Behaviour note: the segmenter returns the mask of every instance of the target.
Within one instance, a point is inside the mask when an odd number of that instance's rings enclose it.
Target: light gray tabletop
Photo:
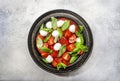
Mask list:
[[[36,81],[34,80],[45,81],[97,81],[120,81],[120,8],[120,0],[0,0],[0,80],[31,80]],[[33,23],[39,16],[48,11],[55,9],[66,9],[71,10],[77,13],[83,17],[86,20],[90,27],[92,31],[94,40],[93,50],[91,55],[87,62],[78,70],[75,72],[66,76],[58,76],[47,72],[38,67],[34,62],[31,57],[28,50],[27,43],[27,39],[29,31]]]

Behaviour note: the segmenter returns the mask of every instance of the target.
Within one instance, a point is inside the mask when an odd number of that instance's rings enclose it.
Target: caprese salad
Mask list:
[[[42,23],[42,24],[39,29],[39,31],[36,37],[36,46],[38,51],[41,56],[43,61],[47,64],[50,64],[58,70],[61,68],[65,68],[64,69],[68,66],[73,63],[83,54],[88,51],[88,47],[84,44],[84,38],[82,33],[83,29],[83,26],[81,25],[76,24],[73,20],[66,18],[59,18],[51,17],[51,18],[48,22]]]

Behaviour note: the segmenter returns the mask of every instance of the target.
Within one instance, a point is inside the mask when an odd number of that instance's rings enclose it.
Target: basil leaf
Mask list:
[[[81,34],[83,30],[83,26],[81,25],[77,26],[79,27],[79,31]]]
[[[44,47],[41,47],[40,49],[45,52],[53,53],[52,52],[52,50],[48,48]]]
[[[54,40],[55,44],[57,42],[58,38],[58,36],[56,36]]]
[[[77,48],[73,49],[72,53],[71,51],[70,54],[72,54],[77,52],[81,49],[79,47],[75,47]]]
[[[57,30],[58,30],[60,38],[62,38],[63,34],[62,30],[58,28]]]
[[[84,39],[82,34],[80,34],[77,30],[75,33],[80,39],[80,44],[84,44]]]
[[[47,42],[51,36],[51,34],[49,34],[49,35],[45,37],[44,42]]]
[[[75,62],[78,58],[78,56],[72,56],[70,60],[70,64],[71,63]]]
[[[64,69],[68,66],[63,63],[61,61],[57,66],[57,70],[61,69],[59,68],[64,68]]]
[[[54,31],[50,28],[43,28],[45,29],[41,29],[47,32],[51,32]]]
[[[85,52],[87,52],[88,51],[88,47],[84,45],[80,45],[80,47],[79,48]]]
[[[60,51],[59,49],[58,57],[62,56],[62,55],[66,50],[66,45],[62,45],[64,46],[61,46]]]
[[[44,24],[43,23],[40,27],[39,31],[43,29],[44,28]]]
[[[51,17],[52,25],[53,29],[56,29],[57,27],[57,19],[55,17]]]
[[[79,48],[79,46],[82,44],[80,42],[76,42],[75,45],[75,46]]]
[[[37,38],[37,43],[36,41],[37,46],[36,44],[37,48],[41,48],[43,44],[43,43],[41,38]]]
[[[62,31],[64,31],[69,27],[70,23],[70,21],[65,21],[63,25],[62,26]]]
[[[50,63],[44,58],[41,59],[46,63]]]

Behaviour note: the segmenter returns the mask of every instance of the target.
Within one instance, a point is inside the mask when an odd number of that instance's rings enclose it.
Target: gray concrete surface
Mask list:
[[[0,0],[0,80],[9,80],[13,81],[14,80],[27,80],[25,81],[31,80],[36,81],[34,80],[45,81],[97,81],[120,81],[120,8],[120,0]],[[68,74],[67,76],[57,76],[42,70],[35,64],[29,54],[29,52],[27,46],[27,38],[29,30],[34,21],[42,14],[48,11],[54,9],[66,9],[71,10],[77,13],[83,17],[88,23],[89,24],[93,34],[94,40],[94,45],[92,53],[86,64],[79,69],[79,70],[72,74]]]

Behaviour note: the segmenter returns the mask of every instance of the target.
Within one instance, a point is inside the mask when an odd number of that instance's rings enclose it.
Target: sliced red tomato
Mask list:
[[[58,63],[56,62],[58,61],[54,60],[53,59],[52,64],[55,68],[56,67]]]
[[[66,60],[64,61],[69,61],[71,57],[69,53],[65,52],[67,53],[65,53],[62,55],[62,59]]]
[[[62,62],[63,59],[61,57],[59,58],[55,58],[56,62],[58,63]]]
[[[68,30],[70,29],[68,29],[64,31],[63,35],[67,38],[69,38],[71,35],[72,33]]]
[[[67,47],[67,51],[74,51],[72,50],[76,47],[75,46],[74,44],[69,44]]]
[[[42,35],[38,34],[36,38],[37,41],[37,38],[42,38],[40,39],[44,40],[44,37]]]
[[[69,61],[67,61],[63,59],[62,62],[68,66],[70,64]]]
[[[75,27],[76,31],[80,31],[79,30],[78,26],[75,26],[76,28]]]
[[[69,43],[74,43],[76,40],[76,35],[74,34],[72,34],[70,38],[69,36]]]
[[[63,46],[64,44],[67,45],[69,44],[68,40],[64,37],[62,37],[59,41]]]
[[[48,48],[48,43],[43,43],[43,47],[44,47]]]
[[[53,47],[53,45],[49,45],[48,47],[52,50],[54,50]]]
[[[58,54],[58,52],[57,51],[53,51],[51,55],[53,58],[56,58]]]
[[[82,55],[84,52],[81,50],[79,54]]]
[[[45,58],[50,54],[45,52],[44,52],[40,54],[42,55],[41,56],[44,58]]]
[[[48,41],[48,45],[53,45],[54,43],[54,37],[50,37],[50,39]]]

